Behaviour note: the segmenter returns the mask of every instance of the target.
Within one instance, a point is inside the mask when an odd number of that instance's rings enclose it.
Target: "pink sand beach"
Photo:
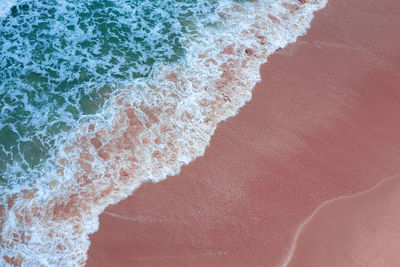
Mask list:
[[[396,175],[387,178],[382,182],[370,190],[355,195],[334,200],[320,207],[305,223],[298,236],[290,261],[287,266],[356,266],[372,266],[376,267],[387,266],[400,266],[400,260],[398,253],[400,246],[400,176]]]
[[[144,183],[132,196],[107,209],[101,216],[99,232],[92,234],[87,266],[282,266],[286,261],[291,266],[400,266],[397,253],[400,249],[399,235],[400,183],[396,177],[372,188],[387,177],[400,173],[400,16],[400,0],[331,0],[325,8],[317,13],[307,34],[292,44],[270,56],[267,63],[261,67],[262,81],[253,89],[253,98],[238,114],[219,125],[204,156],[184,167],[179,175],[158,183]],[[323,204],[328,201],[345,196],[350,197]]]

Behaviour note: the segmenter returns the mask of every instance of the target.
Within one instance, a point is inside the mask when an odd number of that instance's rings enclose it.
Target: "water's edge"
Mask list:
[[[176,175],[183,164],[187,164],[203,154],[218,123],[234,115],[251,97],[251,90],[260,79],[259,69],[270,54],[294,41],[308,29],[314,12],[324,7],[327,1],[322,0],[298,1],[281,0],[272,2],[260,1],[222,6],[220,17],[225,21],[218,32],[211,28],[203,28],[195,40],[188,40],[188,53],[184,61],[175,64],[160,66],[154,73],[151,80],[138,80],[137,85],[141,90],[122,89],[107,101],[101,113],[84,119],[71,134],[70,141],[59,148],[56,168],[43,170],[55,179],[46,179],[12,193],[0,203],[1,254],[0,265],[21,263],[25,266],[84,266],[90,242],[87,235],[98,230],[98,216],[106,207],[127,197],[145,181],[150,180],[156,182],[164,179],[169,175]]]

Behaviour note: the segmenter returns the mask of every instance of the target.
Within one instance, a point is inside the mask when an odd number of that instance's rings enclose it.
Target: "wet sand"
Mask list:
[[[400,36],[399,1],[393,0],[372,1],[350,0],[331,0],[327,7],[317,14],[307,35],[271,56],[261,70],[263,81],[254,88],[253,99],[234,117],[219,125],[204,156],[182,169],[180,174],[157,184],[149,183],[143,185],[131,197],[107,209],[100,218],[100,230],[90,237],[92,244],[88,254],[87,266],[281,266],[288,254],[299,226],[321,205],[328,200],[370,189],[384,178],[400,172]]]
[[[352,196],[335,200],[320,207],[316,212],[307,222],[300,232],[293,255],[288,265],[289,267],[318,266],[334,267],[339,266],[359,267],[366,266],[375,267],[400,266],[400,259],[398,255],[400,244],[400,174],[388,178],[372,189]]]

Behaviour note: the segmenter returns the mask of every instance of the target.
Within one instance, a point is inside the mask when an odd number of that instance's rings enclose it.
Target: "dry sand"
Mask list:
[[[298,228],[320,205],[331,199],[367,190],[384,178],[400,172],[400,15],[400,0],[331,0],[326,8],[317,14],[307,35],[271,56],[261,70],[263,81],[256,86],[252,101],[245,106],[236,117],[220,124],[204,156],[182,169],[181,174],[156,184],[146,183],[127,199],[107,209],[100,218],[100,230],[90,237],[92,243],[88,256],[87,266],[280,266],[287,256]],[[307,241],[307,234],[300,233],[298,252]],[[390,257],[390,253],[376,253],[377,257]],[[392,225],[381,222],[377,226]]]

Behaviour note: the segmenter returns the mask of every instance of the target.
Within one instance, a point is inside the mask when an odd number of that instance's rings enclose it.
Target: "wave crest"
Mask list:
[[[151,180],[156,182],[178,173],[182,165],[190,162],[203,154],[219,122],[235,114],[251,97],[251,90],[260,79],[259,68],[271,53],[293,41],[308,28],[314,12],[326,4],[325,0],[294,1],[287,0],[271,1],[261,0],[236,3],[221,1],[219,8],[219,21],[216,26],[198,25],[197,31],[187,36],[185,41],[187,53],[186,57],[177,63],[159,66],[150,79],[137,79],[135,86],[141,89],[122,88],[107,101],[102,112],[85,118],[71,134],[68,143],[59,146],[56,166],[44,170],[47,174],[46,179],[39,180],[34,184],[4,197],[0,205],[1,253],[3,264],[23,263],[29,266],[84,266],[90,242],[87,235],[98,230],[98,215],[109,205],[117,202],[128,196],[145,181]]]

